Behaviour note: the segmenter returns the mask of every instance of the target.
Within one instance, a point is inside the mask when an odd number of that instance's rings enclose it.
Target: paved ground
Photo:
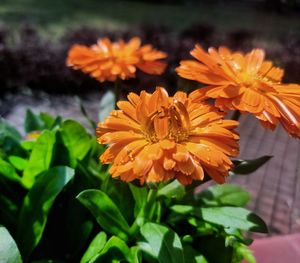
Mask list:
[[[254,241],[250,248],[254,251],[254,253],[257,263],[299,263],[300,253],[300,234],[290,234],[292,235],[277,236],[269,238],[264,238],[258,239]]]
[[[265,220],[269,227],[270,231],[270,235],[276,235],[300,232],[300,141],[289,137],[281,127],[273,132],[266,130],[260,126],[259,122],[250,115],[241,116],[241,124],[240,128],[241,140],[241,153],[240,157],[244,159],[252,159],[264,155],[273,155],[274,157],[264,166],[256,172],[248,176],[237,176],[229,181],[241,185],[251,192],[252,198],[249,208],[257,213]],[[7,106],[3,105],[1,115],[5,114],[5,118],[21,128],[27,107],[31,106],[35,112],[44,111],[53,114],[58,114],[66,118],[75,118],[87,123],[82,117],[75,97],[58,97],[40,96],[34,99],[29,96],[14,96],[14,104],[8,103]],[[84,103],[92,118],[97,119],[98,104],[101,94],[95,93],[84,99]],[[9,107],[10,111],[5,111]]]

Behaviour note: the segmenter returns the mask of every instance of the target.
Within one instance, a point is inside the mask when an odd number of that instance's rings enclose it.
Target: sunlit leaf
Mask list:
[[[66,147],[67,147],[72,158],[79,160],[82,160],[86,155],[90,149],[91,145],[91,139],[89,135],[83,126],[77,122],[72,120],[65,120],[61,125],[61,131],[62,139]]]
[[[101,252],[105,245],[107,240],[107,236],[105,232],[99,232],[94,238],[85,252],[80,262],[83,263],[89,262],[91,259]]]
[[[158,191],[158,197],[173,198],[179,199],[183,197],[185,193],[185,189],[182,184],[181,184],[176,180],[172,181],[174,182],[169,183]]]
[[[0,262],[15,263],[21,263],[22,261],[22,259],[20,253],[16,244],[14,240],[6,228],[0,225]]]
[[[3,176],[10,180],[20,183],[21,182],[21,178],[16,172],[15,168],[9,163],[0,158],[0,177],[1,175]]]
[[[104,247],[98,255],[89,262],[97,263],[108,262],[106,263],[113,262],[133,262],[133,258],[130,250],[125,242],[119,238],[115,236],[112,236],[107,242]]]
[[[82,204],[88,208],[95,218],[101,227],[112,234],[119,236],[121,238],[126,240],[129,232],[129,228],[128,224],[120,211],[113,201],[103,192],[99,190],[85,190],[78,195],[77,198]]]
[[[55,141],[55,133],[47,130],[45,130],[39,137],[33,147],[32,152],[29,159],[28,164],[24,171],[22,180],[23,184],[30,188],[33,184],[36,176],[42,172],[47,170],[50,166],[52,159],[53,152]]]
[[[17,170],[22,171],[25,169],[28,164],[28,160],[20,157],[18,156],[12,155],[8,157],[8,158],[10,162]]]
[[[175,212],[181,214],[188,215],[188,214],[196,216],[206,221],[226,227],[231,227],[244,230],[255,232],[267,233],[268,231],[267,227],[264,221],[258,216],[252,212],[246,209],[238,207],[221,207],[201,208],[185,205],[175,205],[170,208]]]
[[[250,199],[250,194],[242,188],[239,186],[231,184],[225,184],[221,185],[217,185],[210,187],[195,195],[196,200],[200,200],[205,204],[211,206],[221,206],[225,205],[238,206],[238,207],[246,205]]]
[[[168,227],[154,223],[149,222],[143,225],[140,230],[142,235],[150,246],[150,251],[145,251],[152,254],[151,255],[161,263],[179,263],[184,262],[183,250],[182,245],[180,239],[176,233]]]

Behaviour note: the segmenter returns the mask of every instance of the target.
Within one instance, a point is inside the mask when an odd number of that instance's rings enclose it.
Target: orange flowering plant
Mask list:
[[[25,137],[3,119],[0,123],[0,185],[4,189],[0,196],[0,221],[0,243],[5,239],[11,249],[4,252],[6,257],[28,262],[56,259],[65,262],[159,262],[163,263],[216,262],[256,262],[248,246],[252,240],[245,237],[245,232],[267,233],[267,226],[260,217],[245,208],[250,198],[249,193],[237,185],[226,184],[227,177],[252,173],[270,159],[270,155],[251,160],[234,159],[239,155],[239,135],[236,130],[239,123],[235,114],[235,120],[226,118],[228,110],[253,113],[266,128],[274,129],[280,122],[293,137],[299,137],[299,85],[282,83],[283,71],[264,59],[264,52],[258,49],[246,54],[230,52],[227,48],[211,49],[206,54],[199,45],[191,53],[197,60],[182,61],[177,71],[180,76],[208,85],[188,93],[180,91],[170,95],[165,87],[156,87],[154,91],[129,92],[116,103],[112,102],[110,113],[97,124],[95,135],[91,134],[78,121],[57,119],[45,113],[38,114],[28,111],[25,120]],[[67,64],[88,74],[100,82],[108,81],[120,84],[124,80],[136,77],[137,69],[149,74],[161,74],[167,65],[161,61],[167,54],[156,50],[150,45],[142,45],[139,37],[127,41],[112,42],[108,39],[101,39],[91,47],[76,45],[69,50]],[[94,127],[94,123],[81,104],[82,111]],[[102,100],[107,104],[107,96]],[[17,199],[14,193],[19,193]]]
[[[209,98],[215,99],[215,105],[223,111],[234,110],[244,113],[251,113],[260,120],[261,124],[266,128],[275,129],[279,122],[290,135],[300,138],[300,85],[282,83],[282,79],[284,75],[284,70],[273,66],[272,61],[264,60],[265,56],[264,50],[259,49],[255,49],[245,55],[239,52],[232,52],[223,46],[218,49],[210,48],[207,53],[197,44],[195,49],[191,51],[191,55],[197,60],[190,60],[182,61],[177,71],[181,77],[199,82],[208,85],[193,92],[192,96],[194,101],[200,101]]]

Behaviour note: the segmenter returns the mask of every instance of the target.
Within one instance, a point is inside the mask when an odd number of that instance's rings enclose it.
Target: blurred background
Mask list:
[[[22,126],[26,108],[31,106],[34,111],[46,111],[50,113],[80,119],[81,115],[76,96],[80,96],[89,113],[96,119],[99,106],[99,100],[109,84],[101,84],[80,72],[67,68],[65,62],[68,49],[75,43],[90,45],[96,42],[98,38],[108,37],[114,40],[121,38],[128,39],[133,36],[138,36],[146,43],[150,43],[169,54],[167,61],[169,66],[165,74],[160,77],[142,75],[135,80],[126,81],[125,85],[130,90],[146,89],[151,90],[157,85],[163,85],[172,93],[182,82],[173,71],[181,59],[190,57],[189,52],[197,42],[205,47],[225,45],[234,50],[248,51],[254,47],[266,49],[267,58],[286,70],[285,81],[300,83],[300,0],[177,0],[103,1],[94,0],[1,0],[0,5],[0,115],[17,125]],[[231,182],[243,185],[252,193],[253,199],[249,207],[265,219],[269,226],[271,235],[294,233],[300,231],[300,143],[292,139],[280,128],[272,133],[261,128],[257,121],[248,115],[241,118],[241,158],[253,158],[265,155],[275,155],[270,162],[257,172],[249,177],[232,178]]]

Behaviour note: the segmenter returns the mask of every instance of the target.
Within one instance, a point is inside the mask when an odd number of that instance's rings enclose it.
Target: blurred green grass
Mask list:
[[[67,30],[75,27],[86,26],[108,29],[113,29],[122,28],[141,23],[147,23],[162,24],[170,27],[176,31],[195,23],[209,24],[215,26],[219,33],[223,34],[236,29],[242,29],[251,30],[266,39],[278,38],[287,33],[300,35],[300,20],[298,16],[294,15],[285,16],[272,13],[266,13],[256,10],[251,6],[239,3],[232,5],[222,1],[215,5],[204,3],[200,1],[193,5],[179,5],[147,4],[142,2],[110,0],[111,1],[97,0],[1,0],[0,7],[0,23],[7,24],[16,31],[22,22],[26,22],[35,24],[43,34],[53,37],[60,36]]]

